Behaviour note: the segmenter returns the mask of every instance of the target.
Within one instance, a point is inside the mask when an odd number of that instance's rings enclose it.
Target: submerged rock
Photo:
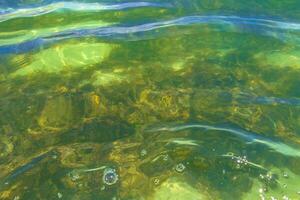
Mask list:
[[[78,70],[87,69],[91,67],[104,61],[104,59],[108,57],[113,47],[111,45],[103,43],[82,43],[78,44],[69,42],[64,44],[55,46],[32,55],[31,59],[31,63],[24,67],[18,69],[9,76],[13,78],[36,75],[40,73],[64,75],[65,74],[58,74],[62,72],[69,73]]]
[[[276,51],[262,52],[255,55],[254,58],[255,59],[259,62],[261,67],[272,66],[270,67],[283,68],[288,68],[299,69],[300,67],[300,52],[299,50],[295,50],[283,49],[280,51]]]
[[[76,107],[73,102],[72,98],[69,96],[59,96],[51,98],[50,98],[46,101],[43,109],[38,119],[38,124],[41,129],[57,132],[55,131],[61,131],[69,128],[76,124],[80,124],[80,120],[81,114],[80,116]]]

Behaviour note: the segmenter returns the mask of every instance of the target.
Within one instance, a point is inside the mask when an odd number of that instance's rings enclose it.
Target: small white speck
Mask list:
[[[21,198],[19,196],[15,196],[13,200],[19,200]]]
[[[265,196],[262,194],[259,195],[261,200],[265,200]]]
[[[167,161],[168,159],[168,155],[164,155],[163,158],[164,161]]]
[[[157,185],[160,183],[160,180],[157,178],[154,179],[154,184]]]
[[[57,194],[57,195],[60,200],[63,196],[59,191]]]
[[[262,179],[266,178],[263,176],[265,175],[260,174],[259,177]]]
[[[145,149],[141,150],[140,156],[141,155],[143,157],[147,155],[147,151]]]
[[[285,194],[282,199],[285,200],[289,200],[289,199]]]

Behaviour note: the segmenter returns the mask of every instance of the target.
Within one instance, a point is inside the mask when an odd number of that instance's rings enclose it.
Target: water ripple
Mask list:
[[[163,3],[141,2],[133,2],[113,4],[90,3],[68,2],[56,2],[58,3],[53,3],[46,5],[38,7],[27,8],[23,8],[15,9],[11,8],[5,9],[0,11],[0,22],[6,21],[15,18],[27,17],[31,17],[43,15],[48,13],[55,12],[62,10],[80,11],[89,12],[93,11],[114,10],[121,10],[130,8],[149,7],[162,7],[164,8],[171,7],[171,4]]]
[[[243,129],[221,126],[217,126],[206,124],[195,123],[193,124],[184,124],[174,125],[168,126],[168,125],[152,128],[146,129],[145,132],[173,132],[182,131],[188,129],[201,129],[215,131],[223,132],[232,134],[232,135],[242,139],[249,144],[261,144],[266,146],[273,151],[281,154],[287,156],[296,157],[300,157],[300,149],[297,149],[280,141],[268,138],[263,136]]]
[[[30,50],[46,43],[58,41],[63,39],[87,37],[97,37],[109,39],[118,39],[130,41],[133,41],[149,39],[149,34],[155,38],[158,30],[170,27],[196,25],[215,25],[212,27],[212,31],[232,32],[248,32],[270,37],[278,39],[282,41],[292,41],[294,44],[299,45],[300,37],[299,39],[300,24],[298,23],[283,22],[256,18],[248,18],[236,16],[188,16],[169,20],[129,26],[105,26],[89,28],[79,28],[52,33],[45,34],[30,41],[24,41],[20,43],[0,46],[0,54],[7,50],[7,53],[17,53],[26,46],[26,44],[29,44],[28,50]],[[177,30],[180,34],[181,29],[178,29],[169,34],[175,34]],[[200,26],[197,30],[201,30]],[[13,49],[13,51],[9,51],[9,49]]]
[[[125,34],[149,31],[157,29],[175,26],[183,26],[197,24],[206,24],[229,25],[233,25],[237,26],[236,29],[240,25],[246,25],[249,27],[254,26],[255,29],[260,27],[267,28],[275,30],[293,30],[300,31],[300,24],[268,20],[262,19],[250,18],[246,18],[235,16],[186,16],[188,17],[183,17],[171,20],[150,23],[128,27],[122,27],[118,26],[112,27],[102,27],[98,29],[92,29],[76,30],[72,31],[73,35],[76,36],[88,35],[93,36],[104,36],[116,34]]]
[[[300,106],[300,99],[298,98],[293,97],[291,98],[284,98],[268,96],[262,96],[252,95],[248,93],[239,93],[235,98],[239,103],[244,104],[250,104],[269,105],[279,105],[296,106],[296,107]]]

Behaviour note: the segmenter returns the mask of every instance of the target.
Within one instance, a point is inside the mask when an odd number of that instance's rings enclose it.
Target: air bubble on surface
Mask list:
[[[164,161],[168,161],[169,156],[166,154],[167,155],[163,155],[163,159]]]
[[[180,163],[175,166],[175,171],[179,173],[185,172],[184,171],[186,168],[184,164],[182,163]]]
[[[143,149],[142,149],[140,153],[141,156],[143,157],[147,155],[147,150]]]
[[[153,181],[155,185],[159,185],[160,181],[158,178],[155,178]]]
[[[107,185],[112,185],[116,183],[117,183],[118,179],[118,174],[117,174],[115,169],[111,168],[108,168],[104,170],[103,177],[103,183],[105,183]]]
[[[243,157],[239,156],[236,158],[236,168],[238,169],[243,165],[247,165],[248,164],[248,160],[247,160],[246,156],[241,156]]]
[[[79,173],[75,172],[77,171],[73,171],[69,173],[69,177],[70,177],[72,181],[76,181],[81,178],[80,177]]]
[[[266,175],[260,174],[259,177],[261,180],[266,180],[267,182],[271,182],[276,181],[276,177],[271,173],[269,171]]]

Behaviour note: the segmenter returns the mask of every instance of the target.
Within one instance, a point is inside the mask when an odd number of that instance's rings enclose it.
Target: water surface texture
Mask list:
[[[110,200],[269,200],[296,200],[300,198],[300,0],[253,0],[243,1],[221,0],[151,0],[147,1],[77,0],[0,0],[0,199],[7,200]]]

